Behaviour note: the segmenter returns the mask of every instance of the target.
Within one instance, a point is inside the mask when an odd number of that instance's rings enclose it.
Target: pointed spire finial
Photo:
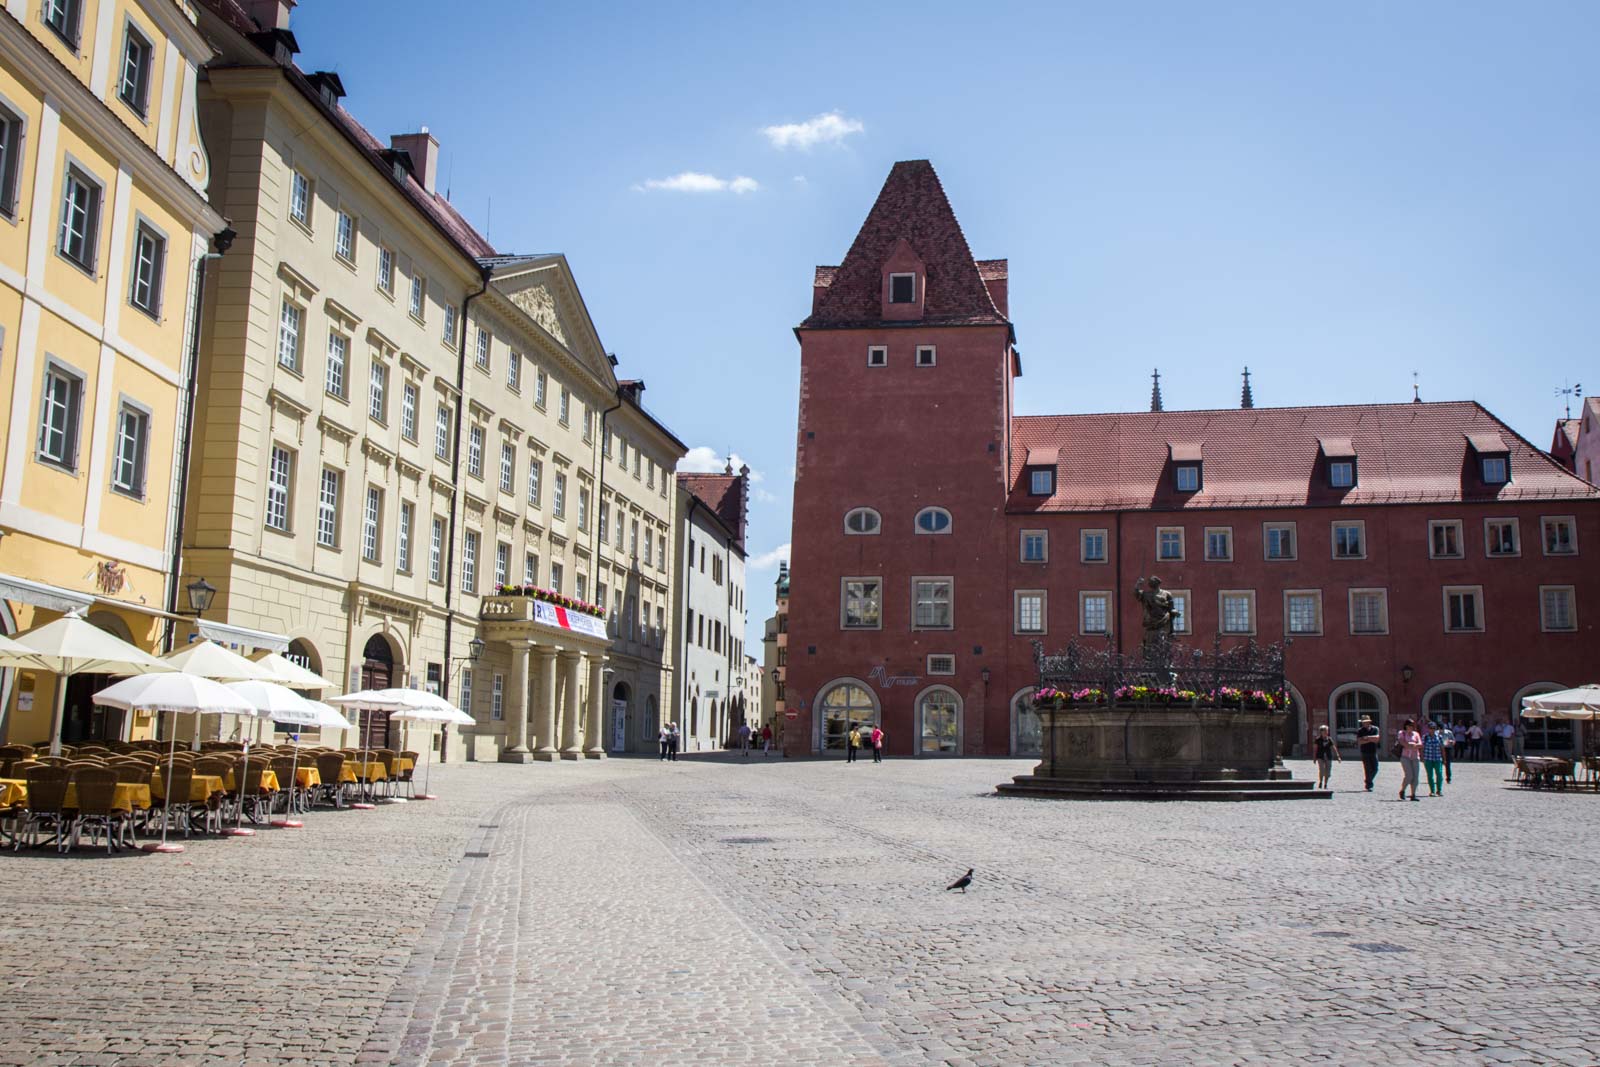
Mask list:
[[[1253,396],[1250,383],[1251,374],[1247,365],[1243,371],[1243,383],[1241,397],[1241,408],[1245,409],[1249,409],[1253,408]]]
[[[1164,409],[1162,396],[1160,386],[1160,379],[1159,368],[1153,370],[1152,378],[1153,382],[1150,404],[1150,412],[1162,412]]]
[[[1417,371],[1413,371],[1413,403],[1421,403],[1420,396],[1419,376]]]

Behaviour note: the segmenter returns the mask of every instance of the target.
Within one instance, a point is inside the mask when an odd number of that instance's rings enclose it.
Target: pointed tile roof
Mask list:
[[[1008,325],[1008,319],[997,310],[933,166],[927,160],[896,162],[843,262],[827,277],[819,270],[816,284],[827,286],[802,327],[870,326],[882,322],[882,266],[902,237],[923,261],[927,273],[923,317],[915,322],[922,325]]]
[[[718,519],[742,551],[745,532],[742,476],[734,474],[680,473],[676,475],[679,487],[695,498]]]

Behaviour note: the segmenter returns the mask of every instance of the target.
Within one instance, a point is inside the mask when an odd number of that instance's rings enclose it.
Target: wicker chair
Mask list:
[[[274,755],[270,761],[270,768],[277,777],[279,788],[279,797],[282,801],[285,815],[291,815],[302,808],[302,792],[299,788],[295,777],[296,759],[290,755]]]
[[[316,756],[315,761],[321,782],[318,791],[320,798],[336,807],[341,806],[343,789],[340,780],[345,756],[338,752],[323,752]]]
[[[385,749],[378,749],[372,755],[374,760],[384,768],[385,777],[382,783],[375,783],[376,787],[385,795],[394,796],[396,781],[396,765],[397,754],[395,750]]]
[[[71,777],[66,767],[42,764],[28,770],[28,814],[16,836],[16,848],[21,849],[24,835],[28,836],[30,845],[38,845],[38,836],[47,826],[54,834],[58,851],[65,852],[73,821],[66,815],[65,802],[66,790]]]
[[[415,751],[401,751],[400,756],[411,761],[411,766],[399,772],[399,786],[403,787],[408,797],[414,796],[414,772],[420,761],[420,753]]]
[[[166,818],[174,818],[181,816],[181,825],[186,838],[190,836],[193,829],[194,805],[191,800],[193,777],[194,772],[188,763],[173,761],[170,765],[170,790],[167,784],[169,769],[166,765],[159,767],[157,772],[162,783],[162,788],[168,790],[165,797],[157,800]],[[209,819],[212,810],[203,802],[200,807],[205,818]]]
[[[85,830],[89,830],[91,844],[97,831],[104,833],[107,854],[119,849],[127,833],[129,812],[120,811],[115,808],[116,787],[118,782],[116,770],[103,767],[80,767],[74,771],[77,814],[71,837],[71,845],[76,846]]]
[[[273,794],[264,790],[262,784],[262,775],[268,768],[268,763],[252,758],[247,760],[241,759],[235,769],[235,782],[238,787],[241,774],[243,779],[242,793],[236,790],[233,795],[237,803],[243,803],[243,814],[253,822],[260,823],[263,812],[270,809],[270,801]]]

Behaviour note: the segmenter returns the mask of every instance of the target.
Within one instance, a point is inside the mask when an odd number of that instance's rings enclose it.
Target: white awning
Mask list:
[[[53,611],[64,613],[89,607],[97,599],[91,594],[83,593],[12,575],[0,574],[0,597]]]
[[[208,620],[200,619],[197,623],[197,630],[201,636],[220,644],[242,646],[274,652],[286,652],[290,640],[286,636]]]

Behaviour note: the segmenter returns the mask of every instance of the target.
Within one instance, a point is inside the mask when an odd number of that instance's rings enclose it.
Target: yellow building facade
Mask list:
[[[196,110],[197,71],[211,55],[191,4],[177,0],[7,0],[0,12],[0,386],[8,395],[0,456],[0,631],[17,633],[72,611],[146,650],[159,651],[173,615],[171,582],[184,434],[193,369],[198,270],[225,222],[206,200],[209,165]],[[4,740],[29,744],[49,737],[56,679],[52,675],[4,672]],[[150,722],[95,710],[87,696],[106,681],[90,675],[69,684],[64,738],[148,736]]]

